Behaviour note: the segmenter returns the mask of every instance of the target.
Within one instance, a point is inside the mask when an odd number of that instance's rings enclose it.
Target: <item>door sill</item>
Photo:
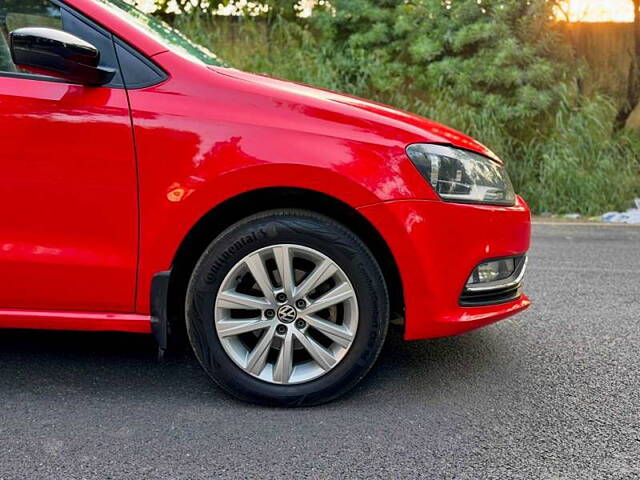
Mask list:
[[[85,331],[105,331],[140,333],[147,334],[151,333],[151,316],[131,313],[93,312],[71,311],[57,311],[10,309],[0,309],[0,329],[31,329],[54,330]]]

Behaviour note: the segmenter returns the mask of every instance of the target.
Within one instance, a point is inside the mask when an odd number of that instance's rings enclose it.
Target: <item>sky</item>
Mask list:
[[[569,21],[598,22],[633,22],[633,5],[632,0],[567,0],[563,2],[562,10],[569,14]],[[559,18],[566,19],[563,14],[559,14]]]

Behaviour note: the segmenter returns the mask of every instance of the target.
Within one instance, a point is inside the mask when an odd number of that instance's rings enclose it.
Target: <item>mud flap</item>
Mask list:
[[[169,285],[171,271],[163,271],[155,274],[152,280],[151,289],[151,324],[152,332],[158,344],[158,358],[162,359],[167,348],[168,340],[168,336],[170,332],[167,312],[167,308]]]

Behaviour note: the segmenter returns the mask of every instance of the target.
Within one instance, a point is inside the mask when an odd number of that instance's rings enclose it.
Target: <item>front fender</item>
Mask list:
[[[231,171],[208,178],[190,176],[170,184],[161,195],[155,195],[147,201],[155,200],[142,215],[142,225],[138,298],[139,312],[146,313],[149,295],[148,288],[154,275],[158,272],[169,269],[182,242],[194,226],[206,215],[220,205],[233,198],[250,192],[271,188],[292,188],[316,192],[332,197],[356,209],[361,207],[379,202],[379,192],[370,190],[367,182],[358,183],[345,176],[330,169],[310,165],[271,163],[263,163]]]

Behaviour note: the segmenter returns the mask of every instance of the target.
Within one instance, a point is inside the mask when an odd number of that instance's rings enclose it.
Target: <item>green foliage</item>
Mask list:
[[[473,135],[505,159],[514,183],[536,212],[599,214],[606,210],[626,208],[633,196],[640,196],[640,140],[629,132],[613,132],[615,109],[603,96],[581,97],[575,86],[584,69],[573,58],[572,53],[550,21],[549,2],[542,0],[332,0],[333,9],[321,9],[309,19],[292,18],[288,15],[272,15],[269,19],[244,17],[232,19],[198,15],[180,15],[175,18],[176,26],[234,66],[365,97],[418,113]]]
[[[402,85],[410,93],[421,96],[426,92],[445,90],[451,100],[480,112],[490,111],[495,120],[506,126],[517,136],[526,122],[540,121],[557,107],[560,98],[559,91],[569,78],[569,50],[558,48],[562,43],[547,21],[540,21],[551,16],[550,8],[545,1],[524,2],[520,0],[462,0],[446,2],[438,0],[384,1],[358,0],[336,0],[336,16],[325,13],[317,16],[316,22],[325,40],[361,53],[367,63],[380,66],[371,76],[372,93],[391,91]],[[360,70],[361,65],[351,64],[351,70]]]
[[[158,15],[170,17],[181,14],[189,14],[210,13],[216,11],[219,6],[225,7],[231,5],[235,7],[233,10],[243,15],[250,15],[261,14],[269,21],[275,18],[284,18],[288,20],[295,20],[297,11],[295,7],[300,0],[258,0],[260,1],[235,0],[154,0]],[[139,5],[145,2],[143,0],[125,0],[130,3]]]
[[[577,107],[569,101],[563,101],[557,110],[549,137],[536,139],[522,149],[517,158],[528,167],[523,170],[535,174],[536,182],[528,182],[526,178],[519,178],[519,184],[523,186],[523,193],[536,201],[535,207],[539,211],[548,211],[561,213],[578,212],[595,215],[604,211],[629,207],[629,200],[640,191],[640,141],[629,132],[614,132],[611,125],[617,111],[613,103],[601,97],[595,97]]]

